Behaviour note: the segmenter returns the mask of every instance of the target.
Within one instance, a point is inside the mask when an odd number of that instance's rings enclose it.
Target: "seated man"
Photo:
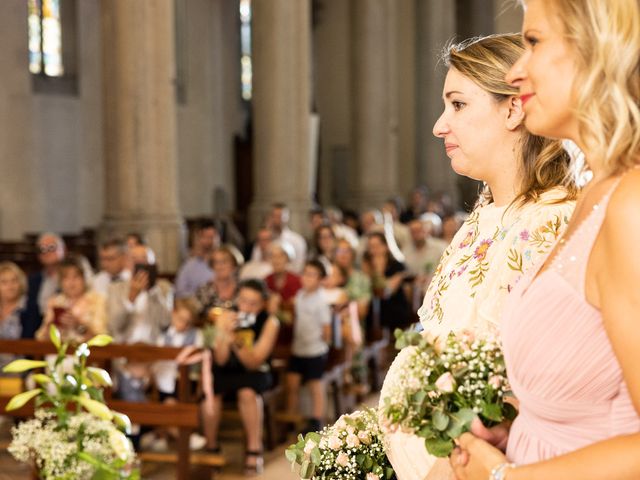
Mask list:
[[[36,332],[40,327],[49,301],[59,290],[58,265],[65,256],[66,249],[63,239],[54,233],[44,233],[37,239],[38,259],[42,266],[42,270],[28,276],[27,299],[22,328],[22,338],[34,338]]]
[[[213,222],[207,221],[197,225],[194,234],[192,250],[191,256],[183,263],[178,272],[175,281],[177,298],[185,298],[193,296],[200,287],[210,281],[213,275],[213,272],[209,263],[212,251],[219,245],[220,241],[218,233]]]
[[[108,290],[108,329],[116,342],[129,344],[139,342],[152,344],[156,343],[161,332],[170,326],[173,303],[173,289],[170,283],[161,279],[156,279],[155,256],[152,250],[148,246],[141,245],[133,247],[130,251],[130,255],[134,268],[131,279],[125,281],[110,283]]]
[[[93,278],[93,290],[106,298],[108,294],[109,285],[113,282],[122,282],[131,279],[131,272],[126,268],[127,260],[127,248],[125,242],[120,239],[111,239],[102,243],[99,250],[100,272]]]

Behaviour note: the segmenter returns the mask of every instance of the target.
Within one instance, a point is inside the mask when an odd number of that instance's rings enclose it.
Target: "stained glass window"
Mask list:
[[[251,45],[251,21],[252,11],[251,0],[240,0],[240,17],[241,23],[240,27],[241,59],[241,84],[242,98],[247,101],[251,100],[252,96],[252,68]]]
[[[61,77],[64,73],[62,58],[62,35],[60,11],[60,0],[28,0],[29,61],[29,66],[31,73],[54,77]]]

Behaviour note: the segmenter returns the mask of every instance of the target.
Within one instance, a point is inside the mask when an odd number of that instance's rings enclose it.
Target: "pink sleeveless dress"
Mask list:
[[[528,464],[548,459],[614,436],[640,432],[640,419],[634,408],[619,365],[603,325],[601,312],[586,302],[584,288],[587,263],[604,219],[609,200],[618,182],[617,181],[567,240],[561,244],[549,267],[536,278],[544,260],[522,279],[508,298],[503,311],[501,331],[508,374],[513,391],[520,403],[519,415],[511,427],[506,457],[517,464]]]

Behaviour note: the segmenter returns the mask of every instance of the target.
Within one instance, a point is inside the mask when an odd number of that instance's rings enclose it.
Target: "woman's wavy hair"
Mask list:
[[[497,102],[503,102],[519,93],[518,88],[507,83],[506,74],[524,52],[524,46],[520,34],[497,34],[488,36],[474,38],[458,43],[453,43],[446,46],[442,55],[443,62],[449,68],[453,68],[491,94]],[[557,199],[558,203],[575,198],[578,191],[569,156],[564,150],[560,141],[548,139],[531,134],[525,129],[524,124],[520,128],[522,132],[522,138],[519,146],[521,155],[520,173],[522,181],[512,205],[518,206],[537,201],[541,194],[556,187],[564,187],[566,194],[564,198]],[[486,185],[480,195],[479,204],[490,203],[494,198]]]
[[[580,137],[590,155],[589,160],[604,166],[606,173],[614,175],[640,163],[640,3],[636,0],[544,0],[549,12],[553,14],[553,21],[558,22],[566,39],[576,54],[577,73],[573,83],[576,100],[575,112],[577,116]]]

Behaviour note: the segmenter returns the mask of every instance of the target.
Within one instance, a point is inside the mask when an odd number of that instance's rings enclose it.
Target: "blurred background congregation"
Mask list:
[[[199,403],[210,387],[226,403],[202,410],[200,426],[190,438],[191,448],[222,456],[217,434],[225,441],[225,416],[235,409],[251,452],[277,448],[294,431],[316,428],[376,393],[393,354],[392,329],[413,324],[434,267],[476,200],[479,184],[455,175],[432,128],[442,109],[441,91],[445,70],[435,59],[449,39],[520,30],[521,11],[509,0],[1,0],[0,5],[0,226],[0,338],[46,339],[52,323],[77,340],[107,332],[120,344],[199,348],[213,346],[221,335],[209,328],[231,311],[253,317],[247,326],[254,343],[265,348],[259,365],[230,365],[214,357],[213,385],[202,381],[207,366],[191,367],[192,403]],[[130,402],[175,402],[177,367],[172,363],[114,362],[114,397]],[[139,450],[170,451],[175,435],[139,425],[134,439]],[[308,397],[299,402],[300,384],[308,381]],[[221,381],[239,374],[247,377],[237,385]],[[271,331],[265,315],[278,317],[279,325]],[[312,293],[324,289],[321,303]],[[315,341],[303,340],[317,329]],[[12,352],[1,352],[6,364]]]

